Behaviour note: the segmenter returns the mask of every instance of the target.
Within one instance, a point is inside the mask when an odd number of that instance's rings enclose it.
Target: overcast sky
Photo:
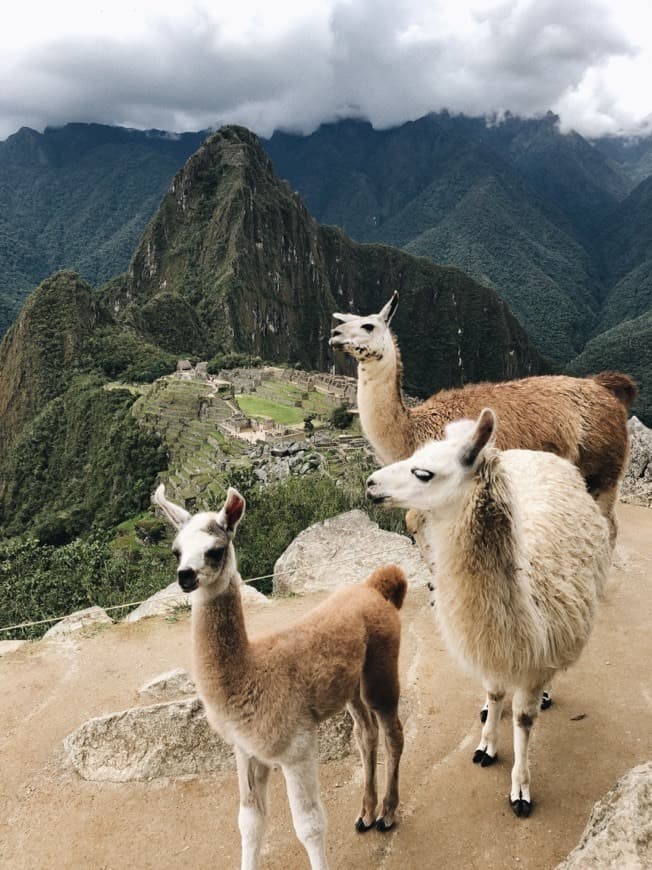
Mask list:
[[[510,111],[527,116],[551,109],[560,115],[563,129],[573,128],[586,135],[652,133],[652,5],[646,0],[266,0],[236,0],[189,3],[166,0],[106,0],[105,5],[67,0],[6,3],[0,22],[0,140],[25,125],[38,129],[77,120],[180,131],[201,129],[227,122],[239,122],[266,136],[278,128],[310,133],[321,122],[349,116],[366,117],[377,127],[391,126],[442,108],[473,115]]]

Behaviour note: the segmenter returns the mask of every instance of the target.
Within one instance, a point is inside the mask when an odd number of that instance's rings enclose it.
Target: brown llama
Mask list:
[[[501,422],[496,445],[499,449],[541,450],[554,453],[573,462],[579,469],[591,494],[610,523],[612,544],[616,535],[615,505],[628,457],[627,413],[639,391],[630,377],[618,372],[604,372],[585,378],[557,375],[536,376],[507,382],[470,384],[458,389],[441,390],[413,409],[405,405],[402,388],[402,365],[399,347],[389,325],[398,305],[398,295],[397,291],[379,313],[365,317],[337,313],[332,316],[342,322],[332,330],[330,345],[358,359],[358,407],[362,429],[382,464],[403,460],[428,441],[443,439],[445,425],[461,418],[476,418],[484,407],[493,407]]]
[[[232,487],[219,513],[201,513],[194,515],[166,499],[162,484],[153,497],[177,532],[172,548],[178,560],[177,578],[182,589],[191,594],[193,663],[194,677],[211,726],[234,746],[240,787],[239,825],[242,844],[242,870],[257,869],[265,820],[267,783],[271,767],[280,765],[285,778],[295,830],[309,857],[312,870],[328,870],[325,849],[325,818],[319,794],[317,754],[317,724],[346,707],[354,720],[354,731],[364,770],[364,796],[355,827],[361,832],[373,827],[386,832],[394,823],[398,800],[398,769],[403,746],[403,731],[397,711],[399,696],[398,659],[400,640],[399,615],[407,587],[404,572],[394,564],[379,568],[363,583],[337,589],[329,598],[290,627],[250,640],[245,626],[233,537],[245,509],[245,499]],[[383,730],[386,750],[386,787],[381,809],[377,816],[376,763],[379,722]]]

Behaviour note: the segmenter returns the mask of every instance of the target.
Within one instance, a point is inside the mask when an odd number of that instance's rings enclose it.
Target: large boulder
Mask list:
[[[639,421],[637,417],[632,417],[629,422],[629,427],[631,443],[631,454],[629,464],[622,483],[621,492],[621,501],[652,507],[652,430]]]
[[[633,769],[618,781],[610,791],[594,805],[591,815],[578,845],[562,863],[558,865],[557,870],[627,870],[641,870],[652,867],[652,761]]]
[[[235,763],[231,748],[210,729],[201,702],[197,698],[139,707],[89,720],[64,739],[64,748],[70,763],[84,780],[117,782],[144,781],[162,777],[189,776],[234,769]],[[348,713],[343,712],[319,725],[319,757],[321,762],[344,758],[351,750],[352,722]]]
[[[112,624],[113,620],[108,615],[105,610],[98,606],[92,606],[92,607],[69,614],[61,620],[56,623],[43,635],[43,639],[60,639],[83,629],[94,628],[100,625],[107,624]]]
[[[298,535],[276,562],[274,570],[273,589],[276,594],[297,594],[331,589],[363,580],[374,570],[384,563],[395,563],[403,568],[411,586],[422,586],[431,581],[432,577],[417,548],[408,537],[381,530],[362,510],[354,510],[313,525]]]

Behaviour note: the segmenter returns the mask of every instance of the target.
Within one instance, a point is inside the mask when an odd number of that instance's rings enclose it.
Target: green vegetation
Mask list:
[[[166,459],[158,438],[142,430],[130,412],[135,397],[127,390],[105,390],[99,380],[86,376],[75,379],[65,393],[50,402],[40,414],[23,430],[4,460],[3,471],[4,485],[0,502],[0,522],[6,535],[18,535],[38,529],[41,540],[60,543],[92,528],[109,528],[140,510],[148,503],[152,484],[158,472],[166,467]]]
[[[265,418],[273,420],[277,423],[284,425],[295,425],[301,423],[304,418],[304,411],[300,408],[291,407],[262,398],[254,394],[243,394],[236,397],[238,404],[244,413],[248,416],[256,418]]]
[[[151,344],[145,342],[134,334],[111,329],[97,330],[87,349],[101,373],[112,379],[119,378],[125,381],[150,382],[174,371],[176,367],[176,357]]]
[[[340,429],[346,429],[350,427],[353,421],[354,417],[345,404],[341,404],[334,408],[330,416],[330,421],[335,428]]]
[[[208,363],[207,368],[208,374],[218,374],[220,370],[228,370],[238,368],[253,368],[263,366],[263,360],[258,356],[254,356],[249,354],[230,352],[232,353],[219,354],[211,359]]]
[[[64,615],[94,605],[105,607],[127,603],[147,597],[169,584],[174,576],[175,564],[168,546],[153,546],[138,543],[128,548],[117,548],[108,533],[96,533],[85,539],[76,539],[63,546],[45,545],[30,537],[14,538],[0,545],[0,586],[3,591],[0,627]],[[51,626],[47,624],[0,634],[1,639],[39,637]],[[119,610],[118,618],[128,611]]]
[[[597,336],[588,343],[583,352],[573,362],[571,368],[572,373],[582,375],[594,373],[604,369],[604,359],[608,360],[614,369],[626,372],[636,380],[640,389],[640,395],[632,410],[647,426],[652,427],[652,310],[639,317],[625,322]]]

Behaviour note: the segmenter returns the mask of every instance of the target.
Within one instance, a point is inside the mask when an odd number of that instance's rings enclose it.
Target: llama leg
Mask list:
[[[376,819],[377,796],[376,779],[377,748],[378,738],[378,727],[376,719],[373,713],[362,700],[358,691],[347,707],[354,722],[354,733],[362,762],[364,775],[364,793],[361,811],[355,823],[357,832],[363,832],[371,828]]]
[[[503,687],[497,684],[487,684],[487,700],[486,704],[487,714],[484,720],[480,743],[473,756],[473,763],[486,767],[494,763],[497,759],[498,730],[505,696],[505,691]]]
[[[295,832],[308,854],[311,870],[328,870],[325,848],[326,818],[319,796],[319,787],[316,737],[313,737],[307,752],[303,757],[282,763]]]
[[[238,820],[241,837],[242,855],[241,866],[242,870],[257,870],[262,837],[264,829],[266,812],[267,786],[270,769],[235,746],[240,795],[240,807]]]
[[[519,689],[515,692],[512,704],[513,710],[514,744],[514,753],[515,759],[512,771],[512,783],[510,795],[510,803],[515,814],[520,817],[526,817],[530,815],[532,807],[530,788],[530,774],[528,760],[528,748],[530,732],[538,713],[541,695],[541,687],[539,686],[532,690]]]
[[[386,777],[385,792],[383,800],[381,814],[376,821],[376,829],[382,832],[389,830],[393,826],[395,819],[395,815],[399,800],[399,766],[404,744],[403,729],[396,709],[388,713],[376,711],[382,727],[384,736],[386,760]]]

